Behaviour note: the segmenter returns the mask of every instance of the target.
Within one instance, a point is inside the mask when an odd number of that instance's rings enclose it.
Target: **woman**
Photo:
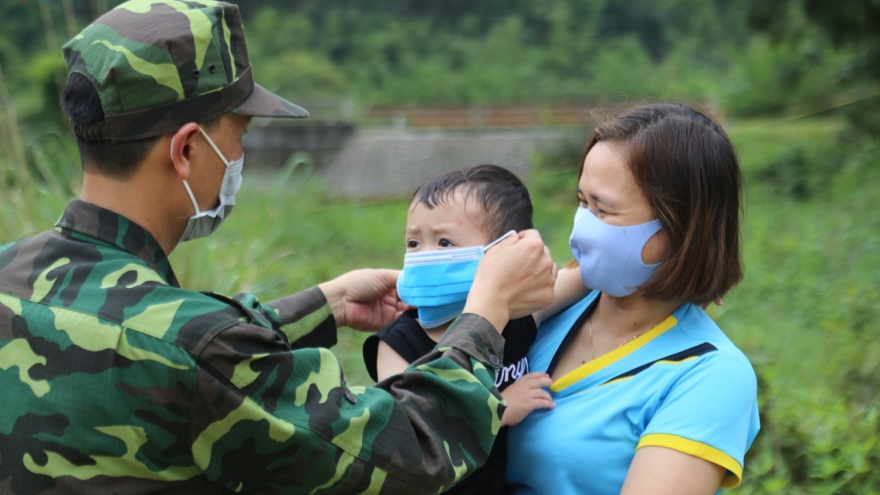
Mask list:
[[[556,409],[535,411],[510,432],[507,481],[513,494],[709,494],[740,483],[744,455],[759,430],[755,375],[748,360],[698,306],[720,298],[742,279],[739,227],[741,176],[735,151],[724,131],[706,116],[681,104],[656,104],[635,108],[598,128],[584,151],[577,191],[579,203],[570,243],[585,286],[594,291],[542,325],[528,357],[533,371],[546,371],[555,380],[550,389]]]

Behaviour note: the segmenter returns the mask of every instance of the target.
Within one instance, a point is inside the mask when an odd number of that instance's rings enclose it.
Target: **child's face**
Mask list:
[[[411,206],[407,216],[406,235],[407,252],[422,252],[461,247],[470,247],[488,244],[489,240],[482,230],[486,215],[478,201],[471,199],[466,202],[466,197],[456,191],[442,204],[430,209],[419,203]]]

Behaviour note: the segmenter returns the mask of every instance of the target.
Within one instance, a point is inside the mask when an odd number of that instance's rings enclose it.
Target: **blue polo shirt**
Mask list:
[[[551,387],[551,395],[557,406],[550,410],[537,410],[510,430],[507,481],[513,494],[619,494],[636,450],[645,446],[665,447],[704,459],[727,469],[720,487],[735,487],[741,482],[744,456],[759,430],[756,376],[748,360],[699,307],[686,303],[649,332],[617,349],[577,368],[557,380]],[[528,357],[532,371],[548,371],[598,300],[599,292],[594,292],[541,325]]]

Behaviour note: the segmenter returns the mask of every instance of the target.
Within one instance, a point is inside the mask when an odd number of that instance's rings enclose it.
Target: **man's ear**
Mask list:
[[[196,134],[199,134],[199,125],[193,122],[183,125],[177,132],[172,135],[170,146],[170,156],[173,168],[180,179],[185,181],[193,171],[191,167]]]

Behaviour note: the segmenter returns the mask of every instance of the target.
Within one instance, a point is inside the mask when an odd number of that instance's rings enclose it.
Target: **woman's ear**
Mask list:
[[[192,171],[192,164],[193,148],[195,136],[199,133],[199,125],[193,122],[183,125],[177,132],[173,134],[170,145],[170,159],[175,172],[180,180],[186,180],[190,175]]]

